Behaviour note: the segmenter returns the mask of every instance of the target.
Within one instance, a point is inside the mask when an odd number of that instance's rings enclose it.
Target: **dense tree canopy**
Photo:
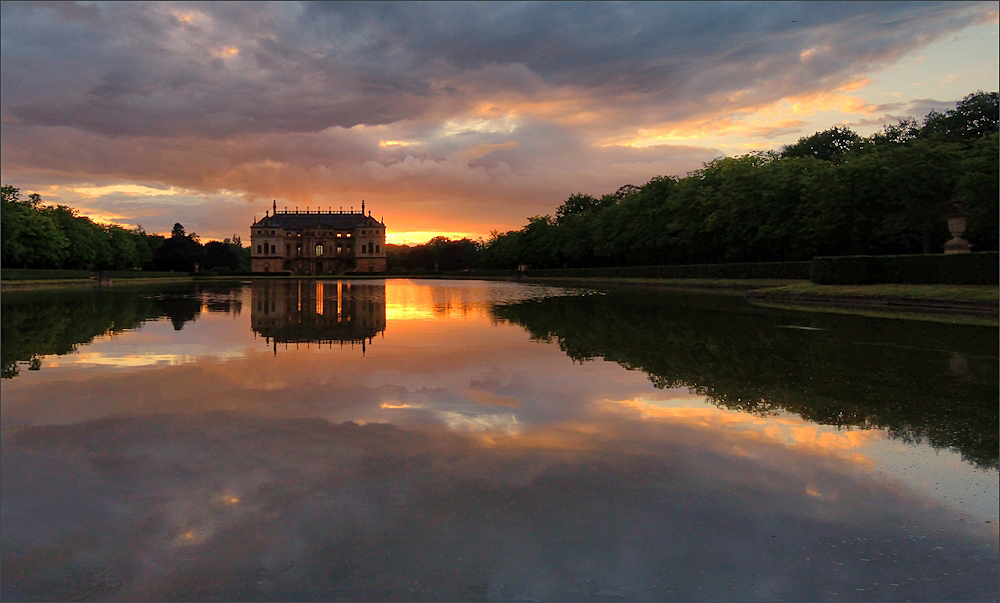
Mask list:
[[[183,225],[175,223],[171,238],[148,234],[140,227],[130,230],[114,225],[99,225],[66,205],[44,206],[40,194],[30,193],[27,200],[22,200],[19,188],[7,185],[2,187],[2,214],[0,218],[0,261],[7,268],[33,268],[103,270],[123,270],[138,269],[192,271],[197,266],[208,269],[249,270],[249,250],[241,245],[239,237],[203,246],[198,242],[196,234],[186,235]]]
[[[475,242],[466,238],[459,240],[452,240],[446,236],[433,237],[427,244],[411,246],[407,245],[387,245],[387,270],[394,272],[406,271],[417,272],[457,271],[470,269],[475,266],[480,246]]]
[[[865,139],[843,125],[803,138],[779,152],[758,152],[715,160],[681,178],[657,177],[640,186],[627,185],[599,198],[583,193],[572,194],[551,216],[532,216],[521,230],[493,234],[480,253],[480,265],[489,268],[511,268],[523,264],[535,267],[561,267],[808,260],[819,255],[937,253],[949,236],[944,218],[949,202],[961,201],[971,215],[965,237],[978,252],[998,249],[998,94],[980,92],[967,96],[951,111],[929,114],[921,125],[907,118]]]

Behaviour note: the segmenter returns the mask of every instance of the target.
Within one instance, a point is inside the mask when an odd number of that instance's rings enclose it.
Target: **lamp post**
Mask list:
[[[970,214],[964,209],[961,201],[955,200],[949,204],[948,212],[944,216],[948,223],[948,229],[953,238],[944,244],[944,254],[954,254],[969,253],[971,249],[971,245],[961,237],[966,230],[967,226],[967,219]]]

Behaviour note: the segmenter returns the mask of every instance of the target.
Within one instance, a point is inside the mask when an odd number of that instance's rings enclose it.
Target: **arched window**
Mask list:
[[[321,244],[317,244],[315,248],[315,255],[318,256],[322,256],[323,254],[323,245]]]

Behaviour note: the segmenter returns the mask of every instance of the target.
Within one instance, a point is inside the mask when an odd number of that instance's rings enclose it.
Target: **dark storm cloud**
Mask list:
[[[531,99],[566,86],[593,106],[641,107],[643,114],[675,119],[729,104],[755,103],[807,91],[852,76],[859,68],[892,60],[926,41],[974,22],[990,7],[982,5],[917,3],[773,4],[598,4],[594,3],[464,4],[368,3],[285,5],[185,4],[35,5],[3,3],[4,117],[35,125],[63,125],[112,135],[221,136],[252,132],[300,132],[424,118],[456,110],[488,94],[501,93]],[[497,79],[474,76],[512,65],[518,68]],[[725,94],[747,89],[757,92],[741,101],[728,100]],[[800,61],[801,52],[820,47],[810,61]],[[469,78],[467,90],[453,85],[462,75]]]

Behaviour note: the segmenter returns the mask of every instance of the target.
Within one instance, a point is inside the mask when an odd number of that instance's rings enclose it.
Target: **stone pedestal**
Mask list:
[[[958,201],[951,204],[949,213],[944,216],[948,222],[948,226],[952,239],[946,242],[944,246],[944,254],[952,254],[969,253],[971,250],[971,245],[966,241],[962,237],[967,227],[967,219],[969,215]]]

